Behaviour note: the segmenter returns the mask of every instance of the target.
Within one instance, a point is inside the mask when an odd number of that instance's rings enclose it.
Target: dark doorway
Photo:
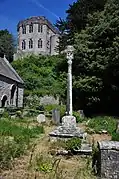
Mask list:
[[[5,107],[6,106],[7,96],[5,94],[2,98],[1,103],[1,107]]]

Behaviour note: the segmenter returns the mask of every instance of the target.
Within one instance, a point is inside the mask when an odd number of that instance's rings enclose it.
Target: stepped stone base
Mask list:
[[[76,137],[80,138],[85,139],[86,135],[86,134],[81,128],[77,127],[76,126],[76,118],[73,116],[64,116],[62,119],[62,125],[58,127],[53,131],[49,134],[51,142],[52,141],[56,141],[58,139],[66,139],[74,137]]]

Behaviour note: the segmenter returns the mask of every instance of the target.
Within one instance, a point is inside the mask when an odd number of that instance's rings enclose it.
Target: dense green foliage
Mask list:
[[[75,43],[75,47],[76,51],[74,65],[74,75],[75,77],[74,86],[79,97],[78,102],[83,107],[87,105],[93,105],[97,107],[96,104],[99,104],[99,108],[106,109],[108,110],[113,108],[118,101],[119,97],[119,84],[118,80],[119,76],[119,69],[118,71],[119,63],[119,25],[119,20],[118,16],[119,10],[119,2],[115,0],[107,1],[103,12],[96,12],[92,15],[88,15],[89,21],[87,27],[78,34],[75,35],[76,38]]]
[[[84,30],[89,20],[88,18],[88,14],[92,14],[97,11],[101,11],[105,8],[104,7],[106,0],[78,0],[71,5],[70,4],[68,10],[66,11],[67,15],[66,19],[61,19],[57,20],[56,24],[55,24],[59,31],[61,36],[59,40],[59,47],[58,45],[59,52],[60,52],[66,48],[67,44],[74,44],[74,36],[76,32],[80,32],[83,28]]]
[[[67,16],[66,21],[61,19],[58,21],[56,25],[59,29],[62,32],[69,37],[67,44],[72,43],[75,48],[75,57],[73,63],[73,99],[74,107],[78,109],[90,109],[90,113],[99,112],[109,112],[118,113],[118,108],[115,104],[119,102],[119,69],[118,71],[119,63],[119,20],[118,16],[119,12],[119,2],[116,0],[103,0],[99,1],[95,0],[80,0],[82,1],[77,0],[77,2],[73,3],[67,11],[68,15]],[[60,70],[64,71],[64,67]]]
[[[115,133],[117,125],[117,121],[113,118],[112,117],[108,117],[104,116],[106,117],[98,117],[90,119],[88,123],[88,127],[92,129],[97,133],[101,133],[99,132],[106,130],[109,134],[113,135],[111,134]]]
[[[10,34],[8,30],[0,30],[0,57],[4,57],[2,56],[6,55],[6,58],[11,62],[13,59],[13,55],[15,50],[15,46],[14,39],[12,34]]]
[[[66,74],[64,73],[61,74],[60,71],[58,74],[57,67],[63,59],[63,57],[52,56],[31,56],[23,59],[18,60],[13,62],[13,65],[16,70],[25,82],[25,94],[26,96],[31,94],[32,95],[38,95],[42,96],[48,94],[56,96],[57,95],[64,96],[64,95],[66,88]]]

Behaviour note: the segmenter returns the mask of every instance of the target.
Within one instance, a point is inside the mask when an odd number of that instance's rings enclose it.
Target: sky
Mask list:
[[[7,29],[15,36],[17,36],[17,29],[16,27],[18,22],[32,16],[44,16],[54,24],[59,17],[64,18],[66,17],[66,11],[69,7],[69,4],[71,4],[77,0],[0,0],[0,30]]]

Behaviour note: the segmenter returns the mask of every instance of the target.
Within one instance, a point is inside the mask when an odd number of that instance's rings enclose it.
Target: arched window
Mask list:
[[[26,26],[22,26],[22,34],[26,34]]]
[[[6,107],[7,97],[6,95],[3,95],[1,99],[1,107]]]
[[[38,48],[42,48],[43,44],[43,43],[42,39],[39,39],[38,42]]]
[[[42,33],[43,31],[43,25],[39,24],[38,25],[38,32]]]
[[[33,31],[33,24],[30,24],[29,27],[29,33],[32,33]]]
[[[14,96],[16,88],[17,87],[13,84],[12,86],[11,84],[10,90],[11,90],[10,103],[12,106],[14,101]]]
[[[33,40],[31,38],[29,41],[29,49],[32,49],[33,47]]]
[[[25,50],[26,48],[26,41],[24,39],[22,42],[22,50]]]

